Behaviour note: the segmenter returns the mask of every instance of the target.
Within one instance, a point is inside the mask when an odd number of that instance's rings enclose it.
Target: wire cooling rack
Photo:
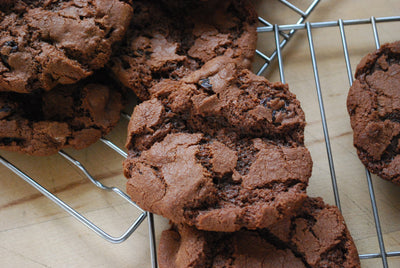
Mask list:
[[[308,23],[304,23],[307,18],[321,0],[314,0],[305,11],[288,1],[284,0],[279,0],[286,8],[290,8],[299,15],[297,23],[289,25],[278,25],[269,23],[266,19],[260,17],[259,20],[262,26],[257,29],[259,33],[273,32],[276,45],[276,49],[269,56],[257,49],[256,53],[264,62],[257,72],[260,76],[264,74],[272,61],[276,58],[278,59],[279,72],[281,81],[285,83],[284,67],[281,50],[298,30],[306,31],[307,34],[314,74],[316,91],[318,96],[318,100],[330,171],[333,192],[336,204],[341,210],[341,205],[337,183],[333,158],[323,100],[319,78],[317,63],[313,41],[312,29],[317,28],[338,27],[340,31],[343,48],[344,59],[347,67],[346,69],[350,86],[352,83],[352,73],[344,26],[362,24],[371,24],[376,47],[379,47],[379,39],[376,24],[386,22],[400,21],[400,17],[371,18],[358,20],[343,20],[323,22]],[[86,178],[92,182],[95,186],[103,190],[113,192],[128,202],[138,210],[140,214],[133,222],[129,228],[121,235],[116,237],[109,234],[57,197],[38,183],[32,178],[6,159],[0,153],[0,162],[17,175],[78,220],[104,239],[112,243],[120,243],[129,238],[144,221],[147,217],[150,243],[150,254],[152,267],[157,267],[157,262],[154,223],[153,215],[141,209],[121,190],[115,187],[110,187],[103,184],[92,176],[81,162],[75,159],[63,151],[59,151],[60,155],[80,170]],[[383,266],[388,268],[387,257],[400,256],[400,251],[386,252],[382,234],[380,221],[373,186],[369,172],[366,169],[366,176],[376,229],[380,252],[378,253],[361,254],[360,259],[381,258]],[[101,138],[102,142],[124,158],[128,155],[123,150],[105,138]],[[123,118],[129,119],[129,115],[123,114]]]
[[[384,17],[378,18],[372,17],[367,19],[347,20],[340,19],[336,21],[316,22],[312,23],[308,22],[295,25],[270,25],[258,28],[258,33],[267,32],[273,32],[276,44],[276,55],[278,60],[280,80],[285,83],[284,67],[281,50],[283,46],[279,36],[282,36],[281,32],[288,31],[292,32],[298,30],[306,30],[307,36],[315,82],[315,87],[317,94],[323,132],[330,172],[333,193],[336,205],[341,211],[341,202],[339,194],[333,157],[324,104],[316,55],[316,51],[314,45],[312,29],[321,28],[335,27],[339,28],[340,38],[342,43],[344,60],[346,65],[346,70],[350,87],[353,82],[353,73],[351,67],[347,40],[346,39],[345,26],[365,24],[370,24],[375,47],[380,48],[380,41],[377,26],[378,23],[387,23],[400,21],[400,16],[393,17]],[[379,247],[379,253],[359,254],[360,259],[364,259],[381,258],[383,267],[388,267],[388,257],[400,256],[400,251],[393,251],[389,252],[385,250],[385,245],[381,228],[381,222],[379,217],[376,198],[370,172],[365,168],[366,180],[368,187],[371,204]],[[258,74],[262,74],[265,70],[261,68]],[[267,60],[265,64],[270,64]]]

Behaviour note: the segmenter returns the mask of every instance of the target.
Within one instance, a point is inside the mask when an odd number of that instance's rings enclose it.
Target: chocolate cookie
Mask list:
[[[166,80],[156,85],[155,97],[136,106],[129,124],[127,147],[130,154],[124,164],[124,173],[128,179],[127,188],[128,194],[144,209],[164,216],[178,223],[182,222],[204,230],[232,232],[244,227],[252,229],[270,226],[295,211],[306,197],[305,190],[311,173],[312,163],[309,152],[303,145],[304,115],[299,103],[285,85],[278,83],[271,83],[245,69],[240,69],[230,58],[221,57],[209,62],[201,69],[179,81]],[[218,61],[226,63],[218,65]]]
[[[207,232],[183,225],[178,225],[169,230],[163,232],[161,237],[158,254],[159,268],[174,267],[272,267],[286,267],[290,268],[299,267],[338,267],[350,268],[361,267],[356,247],[340,213],[336,207],[324,204],[320,198],[308,198],[298,213],[284,220],[270,229],[263,229],[252,231],[244,229],[233,233]]]
[[[199,130],[204,133],[213,133],[221,127],[236,131],[240,135],[259,137],[267,136],[282,140],[291,140],[303,145],[304,138],[305,116],[300,104],[295,95],[290,92],[287,85],[279,82],[272,83],[260,76],[255,75],[247,69],[243,69],[239,60],[235,60],[229,57],[220,56],[206,63],[203,67],[180,80],[166,79],[150,88],[149,89],[150,94],[164,103],[168,101],[168,106],[185,119],[191,128]]]
[[[0,91],[13,91],[21,93],[26,93],[41,89],[50,90],[58,84],[72,84],[92,74],[95,69],[103,68],[110,57],[113,44],[123,38],[133,12],[132,7],[122,1],[114,0],[79,0],[70,1],[54,0],[46,1],[42,0],[32,1],[17,0],[10,5],[0,5]]]
[[[120,113],[123,107],[121,93],[108,84],[96,82],[101,78],[92,77],[76,84],[58,86],[50,91],[25,94],[10,92],[0,92],[0,149],[19,152],[32,155],[48,155],[53,154],[65,147],[71,147],[77,149],[82,149],[94,143],[102,136],[108,133],[117,123],[120,117]]]
[[[351,125],[354,131],[354,144],[357,149],[358,155],[362,162],[371,172],[376,174],[384,179],[389,180],[396,184],[400,184],[400,89],[400,41],[383,45],[380,49],[364,57],[357,67],[355,77],[356,78],[349,92],[347,102],[347,106],[351,121]]]
[[[172,8],[170,3],[164,3],[160,0],[148,1],[140,0],[132,2],[135,11],[123,46],[112,60],[110,66],[116,77],[126,86],[132,89],[141,100],[146,100],[150,98],[148,88],[166,78],[171,78],[178,80],[186,74],[198,69],[206,62],[220,55],[226,55],[233,58],[240,58],[243,66],[249,67],[255,53],[256,43],[256,27],[257,17],[252,5],[248,0],[235,0],[221,1],[217,0],[201,1],[186,1],[185,6]]]

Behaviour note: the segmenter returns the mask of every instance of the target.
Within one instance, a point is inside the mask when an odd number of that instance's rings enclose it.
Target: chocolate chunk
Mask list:
[[[15,41],[11,40],[12,41],[7,41],[3,44],[6,46],[12,47],[11,48],[11,52],[16,52],[18,49],[18,45]]]

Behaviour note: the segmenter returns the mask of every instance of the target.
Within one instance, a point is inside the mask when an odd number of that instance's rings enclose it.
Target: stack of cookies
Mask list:
[[[163,232],[158,253],[160,267],[359,267],[360,263],[355,245],[337,208],[323,203],[322,198],[309,198],[305,192],[312,169],[311,155],[304,145],[305,116],[299,102],[286,84],[274,83],[252,73],[249,69],[256,45],[256,13],[248,1],[238,0],[220,1],[216,0],[148,1],[133,1],[134,15],[125,41],[111,61],[110,68],[123,85],[132,89],[143,102],[135,107],[129,124],[127,141],[128,157],[124,164],[124,174],[128,178],[127,192],[135,202],[144,209],[171,219],[172,229]]]
[[[80,149],[88,146],[110,131],[118,122],[123,105],[123,99],[121,91],[103,69],[110,59],[114,46],[121,41],[125,34],[133,13],[132,7],[123,1],[115,0],[71,1],[32,1],[19,0],[15,1],[0,1],[0,148],[32,155],[50,155],[66,147]]]
[[[356,248],[338,209],[323,203],[321,198],[308,198],[306,190],[312,169],[311,155],[304,145],[305,116],[299,102],[285,83],[273,83],[249,71],[256,46],[257,14],[248,0],[74,0],[0,1],[0,148],[35,155],[50,155],[65,147],[84,148],[109,132],[117,122],[124,103],[121,87],[131,89],[142,102],[135,107],[128,128],[128,157],[124,164],[128,195],[144,209],[168,218],[174,225],[162,234],[159,251],[159,267],[360,267]]]

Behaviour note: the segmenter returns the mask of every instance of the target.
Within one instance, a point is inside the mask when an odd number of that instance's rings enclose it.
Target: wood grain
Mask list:
[[[0,267],[150,267],[147,221],[143,223],[130,239],[120,245],[113,245],[103,240],[60,209],[22,180],[4,167],[0,165]],[[363,166],[358,159],[352,144],[352,133],[346,109],[346,100],[349,87],[339,30],[339,28],[312,29],[335,167],[341,202],[344,216],[361,254],[379,252],[373,215]],[[1,151],[1,155],[25,171],[39,182],[86,216],[114,235],[119,235],[140,214],[118,197],[98,190],[85,179],[81,173],[58,155],[47,157],[32,157]],[[311,196],[321,196],[329,203],[334,204],[330,174],[325,147],[306,32],[299,30],[283,51],[285,77],[291,89],[298,97],[306,114],[306,143],[311,152],[314,162],[313,174],[308,191]],[[400,15],[400,3],[396,0],[351,0],[322,0],[308,21],[318,21],[363,18]],[[400,251],[400,188],[373,176],[373,181],[386,249],[390,251]],[[124,190],[125,180],[121,171],[122,158],[100,142],[85,150],[68,152],[82,162],[93,175],[107,185],[116,185]],[[345,26],[353,72],[360,59],[375,48],[370,25]],[[254,0],[260,15],[273,23],[283,24],[294,23],[298,16],[276,0]],[[400,22],[378,24],[381,43],[400,39]],[[116,144],[123,147],[126,134],[126,121],[122,121],[108,137]],[[263,51],[274,51],[273,33],[264,33],[259,35],[258,48]],[[274,62],[265,74],[271,81],[279,80],[278,66]],[[168,221],[156,216],[157,239],[162,230],[168,227]],[[363,267],[381,267],[380,259],[362,261]],[[389,259],[390,267],[400,267],[400,258],[394,257]],[[306,0],[291,0],[296,4],[305,8],[311,1]],[[262,64],[258,58],[253,66],[255,70]]]

